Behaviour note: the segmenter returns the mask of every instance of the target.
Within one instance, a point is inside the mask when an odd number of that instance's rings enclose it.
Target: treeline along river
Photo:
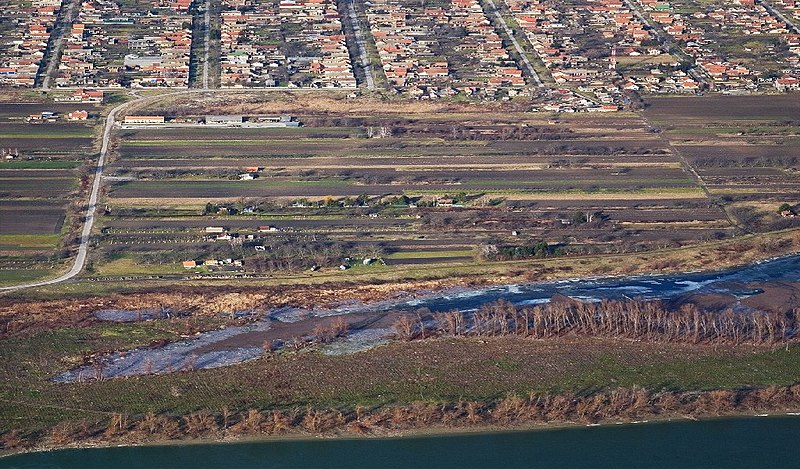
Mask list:
[[[746,417],[697,421],[680,421],[527,431],[393,438],[286,440],[256,442],[78,449],[26,454],[0,459],[0,468],[78,468],[82,469],[169,468],[282,468],[286,467],[319,468],[470,468],[474,467],[519,468],[785,468],[798,467],[797,436],[800,432],[800,416]]]

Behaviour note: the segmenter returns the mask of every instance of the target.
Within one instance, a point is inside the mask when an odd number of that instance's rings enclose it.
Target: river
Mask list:
[[[720,294],[729,294],[741,299],[757,294],[758,290],[742,288],[742,283],[761,282],[800,282],[800,255],[796,254],[720,271],[685,273],[572,279],[490,287],[477,289],[457,289],[412,300],[388,305],[391,308],[427,307],[433,311],[459,310],[468,311],[490,302],[503,299],[518,305],[529,305],[547,302],[555,293],[586,301],[599,301],[603,299],[671,299],[687,293]]]
[[[0,459],[0,468],[18,469],[37,468],[123,469],[130,468],[273,468],[296,467],[323,468],[470,468],[474,467],[521,468],[580,468],[591,467],[616,468],[783,468],[798,467],[797,436],[800,432],[800,416],[760,417],[744,417],[698,421],[681,421],[536,430],[532,431],[462,434],[443,436],[389,438],[282,440],[260,442],[76,449],[18,455]]]
[[[401,296],[374,303],[346,302],[330,308],[323,307],[310,309],[286,307],[273,310],[264,319],[246,325],[211,331],[161,347],[146,347],[108,354],[104,359],[103,372],[106,378],[156,373],[167,373],[188,367],[203,369],[234,365],[261,357],[266,336],[258,335],[273,327],[273,322],[292,323],[306,321],[306,327],[292,332],[299,336],[313,334],[313,323],[309,319],[342,315],[378,315],[392,311],[412,312],[425,308],[433,312],[456,310],[470,313],[485,304],[502,299],[523,306],[547,303],[556,293],[584,301],[619,300],[635,298],[668,300],[686,294],[719,294],[737,298],[732,307],[736,310],[747,310],[738,302],[762,292],[751,284],[763,282],[800,282],[800,255],[796,254],[722,271],[652,275],[574,279],[472,288],[459,287],[437,292],[406,292]],[[373,326],[351,330],[347,337],[324,348],[321,352],[333,354],[352,353],[370,348],[390,340],[395,332],[389,326]],[[94,366],[88,365],[63,372],[53,378],[57,382],[76,382],[95,375]],[[110,310],[97,312],[98,318],[115,317],[150,317],[153,311],[127,311]],[[249,335],[253,338],[249,343],[233,338]],[[280,340],[290,339],[283,335]]]

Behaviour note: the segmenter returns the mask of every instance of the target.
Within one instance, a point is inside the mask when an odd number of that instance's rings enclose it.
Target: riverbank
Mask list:
[[[191,312],[196,316],[206,317],[238,311],[265,311],[286,306],[300,308],[332,308],[352,301],[367,304],[390,300],[416,299],[456,288],[472,289],[489,286],[527,284],[541,281],[612,279],[638,275],[661,275],[725,270],[794,255],[800,252],[800,230],[789,230],[710,243],[698,246],[628,254],[543,259],[496,263],[481,263],[467,266],[440,268],[429,266],[419,273],[395,272],[389,277],[367,273],[349,277],[308,276],[251,280],[193,280],[165,286],[163,282],[83,283],[58,285],[0,295],[0,337],[28,330],[32,332],[59,327],[81,327],[95,323],[94,312],[103,309],[137,310],[157,308]],[[227,321],[228,325],[238,325],[241,321]],[[209,326],[213,329],[221,324],[215,322]]]
[[[118,323],[99,320],[97,312],[116,306],[115,299],[44,301],[41,310],[28,311],[31,323],[47,326],[9,330],[0,343],[0,431],[6,447],[88,441],[121,443],[188,438],[298,434],[303,435],[393,434],[421,429],[482,428],[514,428],[532,423],[579,422],[590,424],[611,419],[635,420],[687,415],[700,416],[745,411],[793,410],[799,390],[800,348],[790,341],[751,342],[719,340],[695,343],[669,335],[656,338],[635,336],[589,336],[571,333],[505,335],[499,331],[456,336],[444,334],[408,342],[396,341],[369,350],[343,355],[325,355],[317,347],[277,354],[264,346],[254,359],[240,365],[206,370],[184,367],[164,373],[106,379],[100,368],[99,379],[63,384],[53,382],[54,376],[81,365],[90,365],[112,352],[193,339],[198,331],[215,329],[232,321],[250,322],[253,318],[217,310],[232,301],[266,301],[252,292],[228,292],[219,297],[201,291],[193,300],[185,290],[178,296],[201,306],[208,297],[217,302],[188,316],[175,315],[160,319]],[[581,295],[665,295],[722,283],[796,281],[798,258],[793,257],[715,274],[697,273],[671,277],[635,276],[607,284],[596,279],[507,286],[477,290],[458,289],[447,294],[397,292],[387,308],[403,303],[412,309],[424,306],[434,311],[469,310],[501,298],[537,301],[552,298],[553,290]],[[137,297],[138,306],[161,312],[170,310],[160,299],[171,297]],[[620,408],[620,400],[645,405],[636,409]],[[345,314],[358,304],[338,303]],[[321,294],[335,296],[339,290],[331,288]]]
[[[434,339],[391,344],[354,355],[334,358],[313,353],[297,353],[267,357],[234,367],[64,385],[47,382],[50,371],[60,367],[58,361],[43,356],[50,368],[25,363],[0,365],[7,374],[0,384],[5,400],[0,401],[0,422],[5,422],[1,438],[6,448],[61,447],[75,442],[111,445],[203,438],[224,439],[271,435],[374,436],[472,429],[482,431],[570,423],[581,424],[750,413],[800,410],[800,347],[774,350],[768,347],[660,343],[657,347],[636,341],[569,337],[535,340],[514,337]],[[46,378],[42,381],[30,379],[31,375]]]
[[[561,430],[577,429],[582,427],[603,428],[611,428],[623,426],[652,425],[680,422],[696,422],[701,423],[748,419],[766,419],[793,418],[800,421],[800,400],[789,410],[772,409],[769,413],[749,411],[732,411],[698,416],[690,415],[681,415],[680,411],[675,411],[668,415],[642,415],[638,418],[609,419],[590,423],[573,421],[563,421],[528,423],[509,422],[504,424],[495,424],[482,422],[461,426],[416,426],[373,433],[348,430],[314,434],[309,432],[276,434],[207,436],[201,437],[184,437],[168,439],[152,439],[145,441],[133,442],[126,439],[74,442],[67,444],[44,444],[26,448],[0,449],[0,463],[16,455],[55,452],[67,450],[83,450],[117,448],[151,448],[200,447],[212,445],[242,445],[264,443],[309,442],[324,440],[351,441],[384,441],[400,439],[410,439],[459,437],[492,434],[498,436],[511,436],[524,433],[543,433]]]
[[[0,459],[0,465],[10,468],[31,467],[49,467],[93,469],[113,466],[122,469],[129,467],[150,468],[191,466],[198,469],[232,466],[247,467],[320,467],[375,468],[433,467],[450,468],[495,467],[610,467],[623,468],[724,467],[728,469],[758,467],[790,468],[795,459],[793,437],[800,429],[800,419],[794,417],[746,418],[717,419],[695,422],[680,421],[588,428],[566,428],[543,431],[459,434],[382,439],[291,440],[227,443],[81,449],[26,454]]]
[[[132,295],[170,291],[194,291],[196,295],[205,292],[215,295],[236,291],[279,292],[279,298],[292,302],[316,301],[318,305],[327,301],[367,300],[376,294],[389,294],[414,288],[438,290],[458,286],[494,285],[577,278],[618,276],[659,273],[665,274],[687,272],[721,270],[800,252],[800,229],[789,229],[734,238],[688,246],[647,251],[529,259],[510,261],[485,261],[464,263],[399,266],[388,270],[356,269],[344,272],[281,272],[259,277],[199,277],[180,279],[128,278],[118,281],[101,278],[84,278],[71,282],[11,292],[0,292],[0,313],[8,305],[58,299],[90,299],[97,296]]]

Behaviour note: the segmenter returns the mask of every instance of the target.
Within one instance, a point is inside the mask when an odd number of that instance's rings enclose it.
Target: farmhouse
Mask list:
[[[56,98],[55,101],[57,101],[87,103],[103,103],[104,99],[104,92],[98,90],[76,89],[72,95],[62,98]]]
[[[800,79],[792,76],[787,76],[775,80],[775,88],[781,91],[790,91],[800,90]]]
[[[187,269],[196,268],[197,266],[197,262],[193,260],[186,260],[188,261],[183,261],[183,267]]]
[[[124,66],[130,68],[136,69],[137,68],[152,68],[157,66],[161,66],[163,60],[161,56],[139,56],[135,54],[129,54],[124,57]]]
[[[70,112],[67,115],[67,120],[74,121],[83,120],[87,120],[88,118],[88,112],[84,110],[78,110]]]
[[[242,124],[244,119],[242,115],[208,115],[205,119],[206,124],[220,124],[231,125]]]
[[[125,124],[164,124],[165,120],[165,116],[125,116],[124,121]]]
[[[205,232],[208,234],[220,234],[225,232],[225,231],[224,227],[216,226],[210,226],[205,228]]]

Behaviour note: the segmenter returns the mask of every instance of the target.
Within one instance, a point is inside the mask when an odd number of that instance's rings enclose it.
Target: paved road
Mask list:
[[[775,8],[766,0],[757,0],[757,3],[759,3],[771,14],[775,17],[782,21],[787,25],[790,30],[796,34],[800,34],[800,28],[788,18]]]
[[[57,66],[59,62],[59,53],[63,47],[65,36],[70,29],[74,19],[75,7],[79,2],[75,1],[71,1],[67,7],[66,11],[56,33],[58,37],[52,46],[48,65],[42,83],[42,91],[49,91],[50,87],[50,82]]]
[[[508,27],[504,19],[498,10],[493,0],[486,0],[493,10],[495,16],[504,29],[506,33],[527,69],[529,73],[538,87],[545,87],[539,76],[525,54],[525,53],[514,35],[512,30]]]
[[[203,83],[203,89],[209,89],[209,66],[210,44],[210,20],[211,16],[210,12],[211,8],[211,4],[210,0],[207,0],[205,6],[205,24],[204,47]]]
[[[364,70],[366,83],[368,89],[375,89],[375,84],[369,60],[366,52],[366,48],[356,12],[352,0],[348,2],[348,13],[354,34],[358,49],[358,52],[362,68]]]
[[[105,122],[101,150],[95,171],[93,183],[86,212],[77,255],[71,269],[64,274],[54,279],[8,287],[0,288],[0,291],[10,291],[33,287],[49,285],[59,283],[74,277],[84,268],[88,254],[89,240],[95,217],[96,205],[99,195],[100,188],[111,135],[117,113],[134,103],[148,98],[138,98],[113,108],[109,113]]]
[[[119,105],[111,109],[105,121],[100,155],[95,170],[94,179],[86,212],[77,255],[71,269],[63,275],[53,279],[7,287],[0,287],[0,292],[4,292],[55,284],[71,279],[79,274],[85,266],[88,254],[90,235],[94,224],[96,208],[103,176],[104,167],[117,114],[135,103],[141,104],[148,100],[155,100],[187,94],[200,93],[208,93],[208,91],[196,89],[198,90],[182,90],[155,96],[143,97],[131,92],[135,99]],[[259,93],[264,91],[285,92],[287,88],[266,88],[257,90]],[[230,92],[234,94],[243,92],[241,90],[214,90],[213,93],[223,93]],[[298,88],[291,91],[318,91],[320,90]],[[330,89],[330,91],[341,91],[341,89]]]
[[[660,42],[669,46],[674,45],[680,52],[683,56],[683,59],[688,61],[694,64],[694,59],[689,55],[684,52],[680,45],[675,42],[672,37],[660,28],[650,22],[645,15],[633,1],[629,0],[623,0],[623,2],[643,24],[647,26],[651,32],[655,35]],[[699,83],[708,83],[702,73],[698,72],[696,67],[692,66],[688,71],[693,80]]]

